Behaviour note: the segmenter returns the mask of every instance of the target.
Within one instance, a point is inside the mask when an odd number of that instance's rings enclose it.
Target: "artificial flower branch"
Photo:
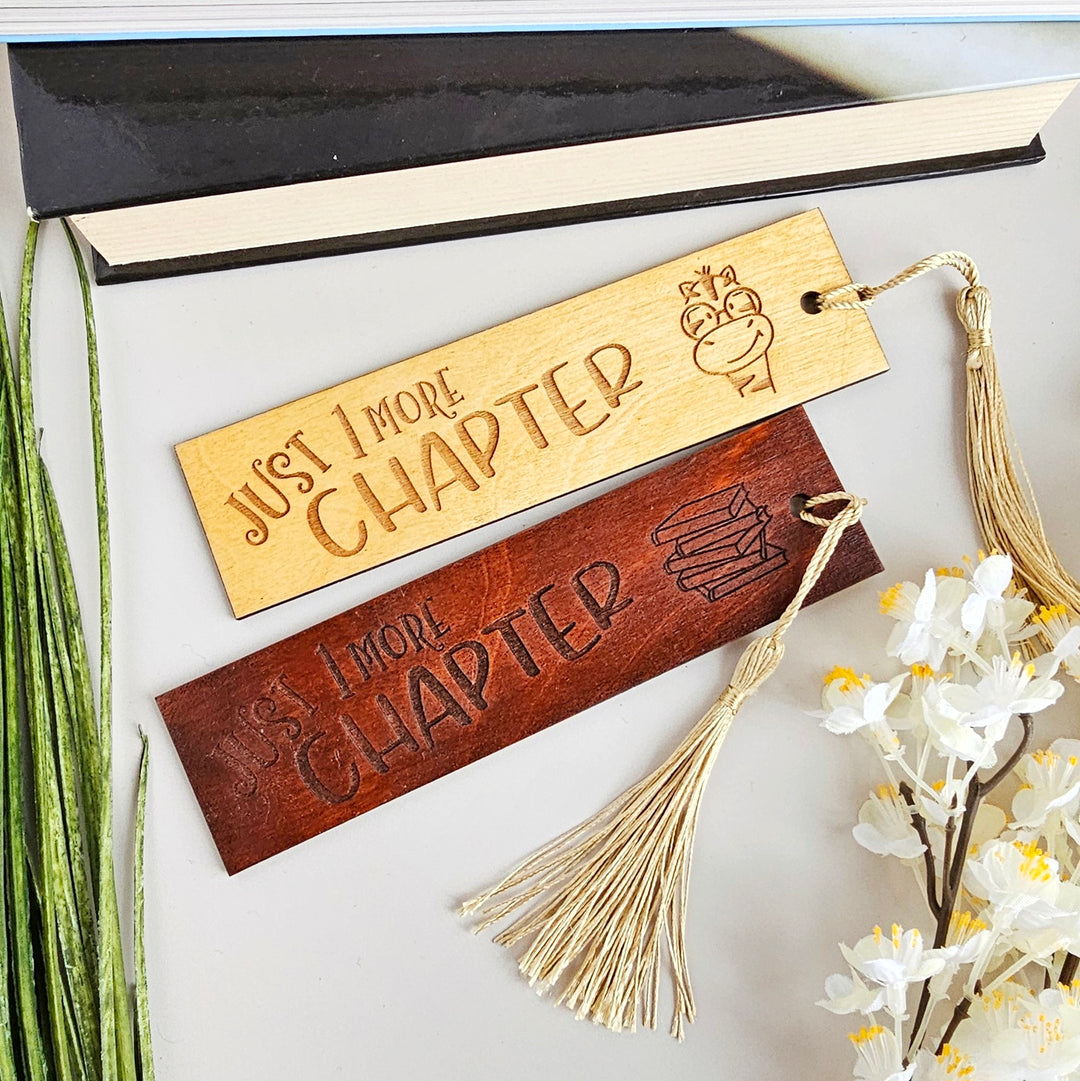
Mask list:
[[[922,879],[933,928],[927,948],[918,928],[876,929],[853,947],[841,946],[850,974],[829,976],[823,1006],[838,1014],[860,1013],[869,1021],[850,1037],[856,1053],[855,1076],[862,1081],[1080,1081],[1080,982],[1075,982],[1080,929],[1080,740],[1058,740],[1045,750],[1031,750],[1035,714],[1052,706],[1064,692],[1058,674],[1080,675],[1080,631],[1063,608],[1036,608],[1013,584],[1010,557],[995,553],[967,566],[927,572],[922,584],[902,582],[882,595],[882,610],[897,622],[885,650],[909,669],[883,682],[841,667],[826,676],[821,723],[836,734],[860,733],[871,744],[888,780],[861,808],[854,838],[872,852],[908,863]],[[1022,781],[1008,815],[988,799],[1011,774]],[[1018,726],[1021,735],[1007,755],[1005,739]],[[908,1013],[911,992],[917,991],[917,1006]]]

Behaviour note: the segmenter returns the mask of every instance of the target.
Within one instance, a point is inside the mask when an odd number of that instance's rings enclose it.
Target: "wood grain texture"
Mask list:
[[[835,490],[841,486],[802,409],[795,409],[721,440],[688,457],[349,611],[160,696],[157,701],[228,872],[233,873],[774,620],[791,597],[822,533],[792,514],[792,497]],[[881,570],[862,527],[847,532],[810,600],[818,599]],[[683,550],[694,566],[672,565]]]
[[[813,210],[180,444],[178,455],[234,612],[239,617],[788,408],[888,367],[865,314],[857,311],[815,316],[801,310],[802,294],[850,280],[820,212]]]

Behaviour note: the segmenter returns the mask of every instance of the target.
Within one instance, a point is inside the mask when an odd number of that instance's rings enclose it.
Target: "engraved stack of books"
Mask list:
[[[665,519],[652,533],[652,541],[659,546],[674,541],[674,553],[664,562],[665,570],[676,577],[680,590],[699,592],[710,601],[715,601],[787,563],[784,549],[767,542],[766,529],[770,516],[765,508],[752,502],[744,486],[737,484],[684,505]]]

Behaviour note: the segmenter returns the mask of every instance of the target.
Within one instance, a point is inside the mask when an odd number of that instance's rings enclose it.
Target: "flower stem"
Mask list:
[[[960,888],[963,870],[969,849],[971,836],[979,807],[985,794],[985,788],[976,776],[969,784],[965,801],[966,812],[962,815],[953,858],[947,871],[943,873],[946,882],[950,915]],[[940,945],[944,945],[944,934]]]
[[[1018,763],[1030,744],[1033,731],[1033,721],[1030,714],[1023,713],[1017,715],[1023,727],[1023,734],[1019,743],[1010,756],[995,774],[987,781],[982,783],[983,794],[987,793],[997,786],[1012,770]]]
[[[1062,965],[1057,982],[1067,986],[1072,983],[1076,976],[1078,964],[1080,964],[1080,957],[1072,953],[1068,953]]]
[[[947,1026],[942,1035],[935,1052],[938,1055],[942,1054],[945,1045],[949,1043],[959,1025],[968,1016],[972,1000],[966,995],[957,1006]],[[976,985],[976,994],[981,993],[981,989]]]
[[[925,873],[926,896],[929,909],[936,918],[939,914],[941,905],[937,897],[936,873],[932,848],[924,817],[917,811],[911,787],[902,782],[898,789],[905,801],[911,821],[923,846]]]

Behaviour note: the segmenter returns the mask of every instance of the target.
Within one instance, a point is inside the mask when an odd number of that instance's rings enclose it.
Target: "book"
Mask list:
[[[809,191],[1037,161],[1044,155],[1037,132],[1075,84],[1080,66],[1080,23],[1050,25],[805,27],[126,41],[11,45],[9,55],[27,204],[37,217],[66,216],[94,249],[96,278],[110,282]]]
[[[768,514],[763,508],[752,508],[743,510],[738,517],[727,523],[704,529],[688,536],[679,537],[675,545],[678,556],[687,556],[712,550],[744,537],[752,526],[759,523],[763,524],[768,521]]]
[[[707,577],[703,574],[678,577],[679,588],[688,591],[698,591],[710,601],[715,601],[730,595],[744,586],[759,579],[787,564],[786,552],[780,547],[768,545],[765,557],[755,553],[741,560],[738,566],[733,566],[722,573]]]
[[[91,3],[84,0],[8,0],[0,14],[0,34],[7,40],[39,40],[50,37],[114,37],[118,36],[338,32],[427,32],[443,30],[479,31],[548,28],[598,29],[806,22],[861,22],[889,20],[1068,19],[1078,15],[1070,0],[985,0],[977,5],[965,0],[869,0],[808,3],[804,0],[729,0],[724,4],[701,0],[598,0],[572,5],[545,0],[332,0],[314,4],[288,0],[264,0],[260,3],[228,4],[208,1],[181,3],[114,0],[110,3]]]
[[[729,561],[757,553],[760,559],[766,557],[765,525],[759,523],[713,547],[690,555],[672,555],[665,562],[665,569],[670,573],[678,575],[683,573],[721,566]]]
[[[750,504],[745,488],[737,483],[682,506],[666,518],[653,530],[652,539],[655,544],[659,545],[684,537],[695,536],[713,526],[725,527],[740,518],[748,506],[752,515],[757,508]]]

